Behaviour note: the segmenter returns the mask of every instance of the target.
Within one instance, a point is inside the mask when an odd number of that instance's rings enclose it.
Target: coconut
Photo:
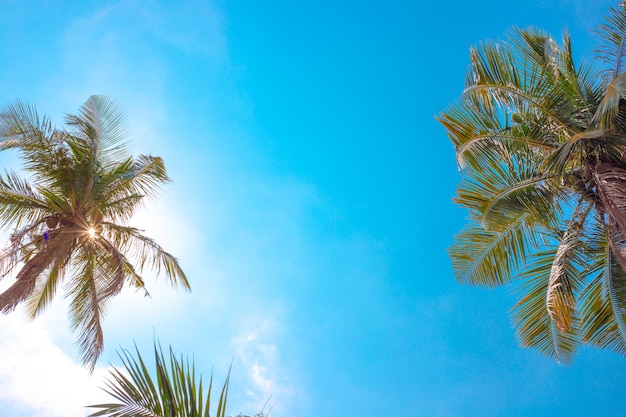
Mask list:
[[[58,223],[58,219],[56,216],[46,217],[46,223],[47,227],[51,229],[57,227]]]

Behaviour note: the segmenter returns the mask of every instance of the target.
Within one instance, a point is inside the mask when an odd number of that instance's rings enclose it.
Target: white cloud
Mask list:
[[[98,387],[103,386],[103,379],[107,371],[102,367],[97,367],[92,375],[73,359],[65,354],[55,343],[40,321],[27,322],[19,312],[0,316],[0,333],[3,339],[0,348],[0,409],[13,411],[15,416],[60,417],[86,416],[85,406],[108,401],[108,396]]]

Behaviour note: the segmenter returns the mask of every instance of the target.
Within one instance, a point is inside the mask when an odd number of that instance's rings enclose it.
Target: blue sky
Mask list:
[[[507,313],[515,298],[510,287],[491,291],[457,285],[445,250],[464,223],[465,213],[451,202],[459,179],[453,149],[434,116],[461,94],[469,47],[485,39],[501,37],[509,26],[540,26],[559,36],[567,26],[578,57],[594,50],[591,30],[601,23],[611,2],[562,1],[455,1],[421,5],[414,1],[390,1],[383,5],[349,1],[283,2],[171,1],[68,2],[0,0],[0,101],[29,100],[59,123],[92,94],[108,94],[124,105],[132,128],[135,152],[163,156],[173,183],[133,221],[179,258],[190,279],[193,293],[174,292],[160,279],[149,280],[150,300],[128,289],[112,306],[105,323],[106,350],[92,377],[79,367],[62,298],[35,322],[25,323],[19,312],[0,318],[0,412],[6,416],[86,416],[82,406],[107,399],[98,389],[109,364],[119,364],[115,350],[136,345],[148,354],[154,337],[195,358],[197,368],[222,380],[234,357],[229,415],[258,413],[271,395],[272,416],[353,415],[475,416],[622,415],[626,360],[611,353],[583,349],[568,369],[518,346]],[[11,155],[0,155],[0,164],[18,166]]]

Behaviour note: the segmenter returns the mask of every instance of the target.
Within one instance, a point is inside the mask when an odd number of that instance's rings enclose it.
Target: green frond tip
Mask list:
[[[211,375],[208,389],[205,394],[203,390],[202,376],[196,376],[194,361],[180,355],[178,358],[171,346],[167,355],[163,351],[159,343],[154,342],[154,368],[150,370],[137,347],[134,356],[125,350],[118,353],[124,368],[112,368],[103,390],[119,402],[87,406],[97,410],[89,416],[130,417],[143,416],[166,417],[208,417],[210,413],[213,375]],[[230,373],[230,368],[220,392],[215,417],[225,417]]]

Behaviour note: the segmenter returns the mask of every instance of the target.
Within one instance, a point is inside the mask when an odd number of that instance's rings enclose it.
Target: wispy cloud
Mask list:
[[[224,59],[227,53],[227,43],[224,35],[223,18],[212,1],[189,1],[182,3],[136,2],[134,6],[145,24],[146,29],[151,31],[162,41],[182,50],[186,53],[217,59]],[[180,22],[186,22],[182,26]]]
[[[284,409],[286,405],[294,399],[294,382],[291,375],[286,372],[285,365],[281,360],[280,348],[282,331],[277,315],[269,314],[260,314],[248,318],[241,325],[239,332],[231,341],[232,348],[235,353],[235,368],[242,367],[246,382],[237,384],[244,387],[245,397],[235,397],[230,410],[234,412],[242,411],[246,413],[259,413],[265,406],[265,414],[271,406],[277,410]],[[232,409],[239,406],[241,410]]]

